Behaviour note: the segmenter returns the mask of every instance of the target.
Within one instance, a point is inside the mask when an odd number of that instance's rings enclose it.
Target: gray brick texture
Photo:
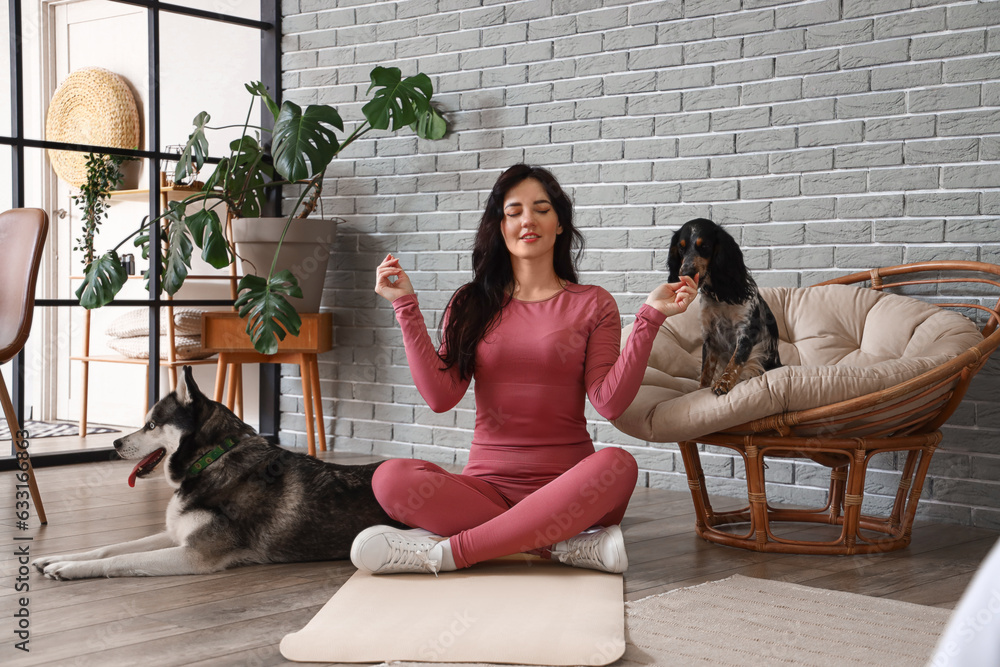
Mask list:
[[[414,387],[391,306],[373,294],[374,269],[389,251],[401,258],[413,281],[434,340],[450,294],[471,277],[471,243],[487,193],[498,174],[517,160],[550,167],[575,200],[578,223],[587,239],[580,279],[608,288],[617,299],[625,325],[660,278],[670,233],[692,216],[709,216],[734,232],[760,285],[805,286],[857,270],[918,260],[955,259],[1000,262],[1000,0],[517,0],[284,0],[284,97],[299,102],[336,104],[350,131],[360,118],[370,69],[377,64],[427,73],[453,132],[442,142],[419,141],[408,131],[366,134],[331,165],[322,203],[324,213],[341,218],[322,307],[335,313],[335,349],[320,359],[328,448],[461,464],[466,461],[475,417],[472,392],[452,412],[433,414]],[[1000,360],[991,360],[975,380],[945,430],[924,488],[917,517],[997,528],[1000,520]],[[640,484],[669,489],[687,489],[680,457],[673,443],[647,443],[622,434],[589,407],[587,413],[596,446],[625,446],[641,464]],[[823,504],[829,475],[813,464],[777,462],[768,479],[775,501]],[[305,419],[297,366],[284,366],[280,442],[303,447]],[[725,450],[712,449],[705,461],[712,492],[744,496],[742,463]],[[865,511],[883,511],[900,473],[902,458],[880,457],[873,462]]]

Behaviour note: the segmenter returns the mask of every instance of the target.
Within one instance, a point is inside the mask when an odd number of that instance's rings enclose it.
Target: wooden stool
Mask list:
[[[332,349],[332,313],[300,313],[302,323],[298,337],[287,336],[279,345],[278,353],[267,355],[257,352],[245,330],[246,322],[233,312],[206,312],[202,317],[202,339],[204,347],[218,354],[214,400],[221,402],[228,378],[228,388],[225,405],[232,410],[238,403],[242,408],[242,363],[298,363],[303,386],[303,398],[309,455],[316,456],[315,435],[318,431],[320,451],[326,451],[326,441],[318,367],[318,354]]]

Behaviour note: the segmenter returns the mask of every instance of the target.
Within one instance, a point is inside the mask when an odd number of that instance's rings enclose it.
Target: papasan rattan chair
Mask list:
[[[978,262],[936,261],[874,269],[841,277],[810,288],[765,288],[761,291],[779,321],[783,367],[738,385],[721,398],[698,386],[701,342],[697,299],[686,314],[668,319],[658,333],[644,380],[634,403],[614,424],[623,432],[650,442],[678,442],[695,507],[697,533],[707,541],[759,551],[810,554],[856,554],[892,551],[909,545],[914,515],[933,453],[943,438],[940,428],[957,408],[972,379],[999,344],[1000,266]],[[810,459],[829,468],[830,482],[825,507],[802,508],[769,503],[765,459]],[[701,444],[737,451],[745,464],[748,505],[739,510],[713,511],[702,465]],[[873,457],[883,452],[905,452],[891,510],[880,516],[864,513],[867,468]],[[833,526],[833,534],[805,535],[810,524]]]

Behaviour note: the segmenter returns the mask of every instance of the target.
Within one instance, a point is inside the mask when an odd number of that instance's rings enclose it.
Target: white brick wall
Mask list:
[[[921,0],[521,0],[285,0],[284,85],[288,100],[336,104],[348,123],[359,118],[371,67],[380,63],[429,74],[454,131],[440,143],[371,133],[331,165],[323,210],[343,218],[323,302],[335,312],[336,348],[320,362],[328,431],[334,449],[462,463],[466,458],[474,418],[471,392],[453,412],[431,413],[412,385],[391,307],[372,293],[374,267],[390,251],[408,268],[433,332],[451,291],[469,279],[471,240],[486,194],[500,170],[519,160],[548,166],[571,192],[587,242],[582,279],[611,290],[628,322],[650,288],[663,278],[668,235],[689,217],[708,216],[728,225],[745,247],[748,261],[761,285],[804,286],[861,268],[936,258],[1000,261],[1000,2]],[[948,426],[921,501],[920,516],[996,528],[1000,521],[1000,363],[991,361]],[[591,410],[591,431],[596,443],[626,446],[642,465],[641,484],[674,489],[687,488],[680,460],[671,446],[653,445],[624,436]],[[769,471],[774,497],[813,502],[822,498],[827,482],[813,464],[777,461]],[[283,382],[282,442],[304,444],[300,384],[288,367]],[[722,450],[713,450],[705,461],[715,491],[742,495],[741,466]],[[872,507],[884,506],[902,462],[886,455],[871,478]]]

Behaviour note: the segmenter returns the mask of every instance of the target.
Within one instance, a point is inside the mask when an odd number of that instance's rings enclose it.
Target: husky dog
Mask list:
[[[384,512],[372,492],[371,479],[379,463],[350,466],[331,464],[271,444],[224,406],[207,398],[194,383],[190,366],[185,366],[179,386],[150,409],[143,428],[113,443],[121,458],[139,460],[128,480],[148,476],[162,464],[168,483],[176,489],[167,509],[166,530],[156,535],[82,553],[41,558],[32,563],[49,578],[60,580],[99,577],[180,575],[216,572],[235,565],[339,559],[347,559],[354,537],[365,528],[381,523],[403,527]]]

